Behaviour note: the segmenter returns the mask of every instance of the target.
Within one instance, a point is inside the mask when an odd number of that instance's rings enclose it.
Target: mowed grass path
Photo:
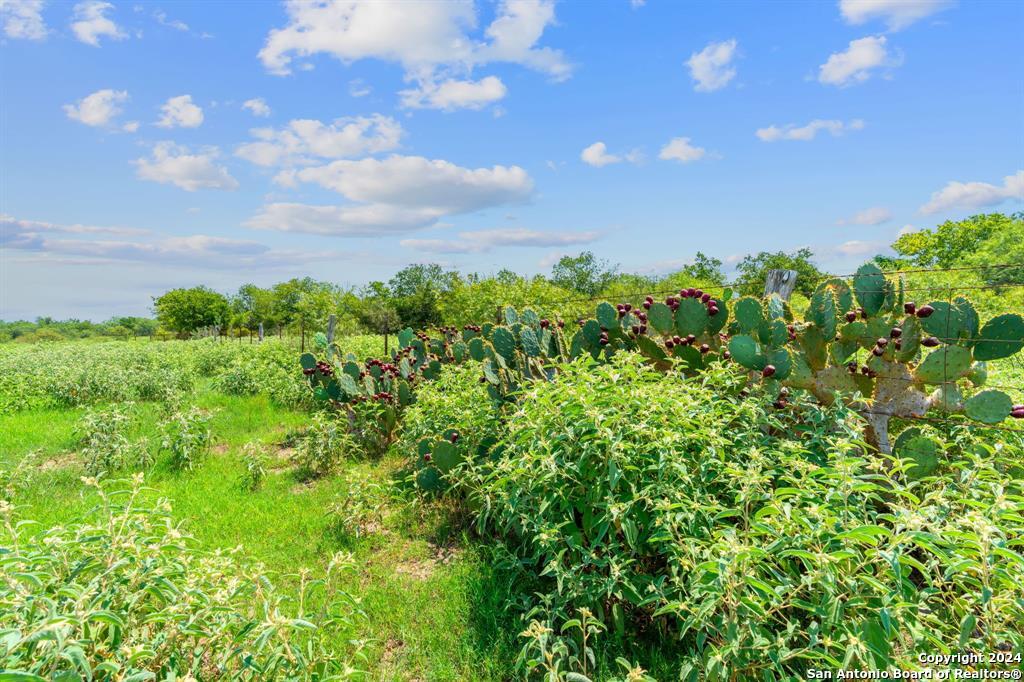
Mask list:
[[[202,389],[191,400],[200,407],[217,411],[212,421],[213,452],[192,472],[170,471],[159,456],[145,483],[172,502],[175,515],[204,550],[241,548],[242,557],[262,563],[278,584],[293,592],[300,569],[317,577],[335,551],[352,551],[357,569],[347,577],[344,589],[361,599],[367,619],[358,623],[354,637],[366,640],[366,666],[375,680],[498,680],[515,678],[518,621],[504,610],[509,588],[490,567],[486,549],[455,529],[444,510],[409,504],[394,493],[390,483],[398,474],[400,462],[396,457],[378,462],[346,462],[339,474],[313,482],[301,481],[287,459],[288,450],[280,445],[295,430],[309,422],[306,413],[277,407],[263,396],[234,397]],[[14,497],[21,517],[47,525],[72,521],[89,511],[96,501],[79,480],[84,472],[76,451],[76,427],[84,410],[50,410],[0,416],[0,468],[8,469],[31,452],[36,453],[29,483]],[[269,444],[272,455],[269,475],[261,488],[253,492],[241,487],[243,446],[252,440]],[[352,493],[368,500],[375,520],[356,537],[351,523],[340,527],[330,509],[349,495],[349,485],[359,486]],[[147,437],[153,449],[159,444],[158,426],[162,408],[154,404],[136,404],[133,438]]]

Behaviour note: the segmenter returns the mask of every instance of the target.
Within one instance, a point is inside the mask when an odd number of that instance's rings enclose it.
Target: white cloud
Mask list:
[[[194,128],[200,126],[204,119],[203,111],[199,106],[193,103],[190,95],[183,95],[170,98],[161,108],[162,117],[155,125],[166,128],[181,127]]]
[[[637,9],[644,6],[646,4],[646,0],[630,0],[631,7],[634,9]]]
[[[710,43],[700,52],[693,53],[686,63],[689,68],[692,77],[696,83],[694,87],[696,91],[709,92],[723,88],[735,77],[736,71],[732,64],[733,60],[736,55],[737,41],[733,39],[727,41]]]
[[[280,75],[291,73],[293,59],[328,54],[346,63],[369,58],[400,63],[405,70],[407,79],[426,91],[431,83],[455,80],[467,83],[465,76],[477,67],[494,62],[514,63],[542,72],[557,80],[568,78],[572,69],[560,51],[537,45],[545,29],[555,21],[553,0],[504,0],[498,6],[497,18],[485,28],[482,39],[470,34],[478,28],[474,0],[454,0],[447,2],[406,2],[402,0],[351,0],[347,2],[305,2],[301,0],[287,0],[288,25],[270,32],[258,56],[268,71]],[[493,98],[495,91],[493,82],[488,82],[488,96]]]
[[[245,226],[253,229],[282,231],[345,237],[369,237],[407,232],[435,224],[442,212],[426,209],[408,209],[378,204],[355,206],[310,205],[295,203],[271,203],[263,207],[258,214],[246,221]]]
[[[159,24],[183,32],[189,32],[190,28],[187,24],[182,21],[169,19],[166,13],[161,10],[156,10],[153,15]]]
[[[9,38],[35,40],[43,40],[47,35],[48,31],[41,14],[43,6],[43,0],[1,0],[0,5],[0,19],[3,23],[4,34]]]
[[[462,253],[483,253],[499,247],[544,247],[563,246],[590,243],[600,238],[601,234],[595,231],[574,233],[570,232],[546,232],[520,228],[481,231],[460,232],[457,240],[425,239],[405,239],[400,242],[401,246],[431,253],[455,254]]]
[[[270,116],[271,112],[270,108],[262,98],[254,98],[247,100],[242,104],[242,108],[250,111],[255,116],[262,117],[266,117]]]
[[[238,182],[230,175],[225,167],[216,165],[218,150],[214,148],[205,149],[195,154],[190,154],[188,150],[171,142],[159,142],[153,149],[151,159],[141,158],[133,162],[136,166],[138,178],[166,184],[172,184],[187,191],[194,191],[202,188],[228,190],[238,189]]]
[[[807,124],[799,127],[794,124],[790,124],[780,127],[773,125],[756,131],[757,138],[765,142],[772,142],[782,140],[790,140],[809,141],[814,139],[819,131],[827,131],[833,136],[840,136],[846,132],[863,130],[865,123],[860,119],[855,119],[845,123],[840,120],[829,120],[815,119]]]
[[[106,16],[106,11],[114,9],[112,4],[98,0],[89,0],[74,5],[74,20],[70,26],[75,35],[80,41],[99,48],[101,37],[107,37],[113,40],[123,40],[129,36],[112,20]]]
[[[620,162],[623,160],[620,156],[608,154],[605,143],[598,141],[587,147],[581,153],[580,158],[586,163],[592,166],[599,167]]]
[[[439,83],[428,81],[421,82],[418,87],[400,91],[403,106],[409,108],[427,108],[448,111],[459,109],[480,109],[505,97],[507,90],[501,79],[494,76],[488,76],[478,81],[449,79]]]
[[[373,90],[361,79],[357,78],[350,81],[349,84],[349,92],[351,96],[358,98],[366,96],[370,94]]]
[[[524,201],[532,192],[533,182],[525,170],[517,166],[468,169],[444,160],[431,160],[423,157],[393,155],[384,159],[339,160],[324,166],[307,168],[291,172],[296,180],[315,183],[338,192],[350,200],[365,203],[378,203],[409,208],[430,208],[446,214],[465,213],[493,206]]]
[[[835,254],[848,257],[860,257],[877,254],[888,246],[887,242],[877,241],[849,240],[833,248]]]
[[[323,166],[282,171],[274,181],[291,187],[301,182],[312,182],[337,192],[355,204],[340,206],[314,206],[290,203],[271,203],[246,224],[251,228],[350,236],[369,236],[385,233],[399,233],[436,225],[442,217],[525,201],[532,193],[533,181],[523,169],[515,166],[469,169],[441,160],[394,155],[385,159],[340,160]]]
[[[129,99],[127,91],[116,91],[112,89],[104,89],[95,92],[81,99],[75,104],[67,104],[63,106],[63,110],[69,118],[90,126],[99,127],[109,125],[122,111],[120,105]]]
[[[903,236],[918,231],[918,228],[917,228],[911,224],[906,224],[898,231],[898,236]]]
[[[846,51],[832,54],[825,63],[820,66],[818,80],[826,84],[842,86],[866,81],[870,77],[872,69],[881,67],[895,65],[898,60],[891,58],[886,49],[886,36],[868,37],[850,41]]]
[[[6,215],[0,215],[0,246],[7,248],[43,254],[50,257],[49,263],[57,256],[62,262],[87,263],[99,263],[115,261],[221,269],[288,266],[301,262],[346,260],[356,256],[351,253],[321,251],[309,252],[273,249],[257,242],[206,235],[191,235],[183,237],[156,237],[147,241],[116,239],[86,239],[81,237],[93,234],[138,235],[148,234],[147,230],[127,228],[104,228],[75,225],[60,225],[36,221],[18,220]],[[80,238],[66,238],[70,233]]]
[[[966,182],[950,181],[944,188],[934,193],[929,201],[919,209],[922,214],[931,214],[955,208],[976,208],[996,205],[1008,200],[1024,201],[1024,170],[1019,170],[1013,175],[1004,177],[1002,186],[981,182]]]
[[[686,137],[678,137],[673,139],[660,150],[659,159],[666,160],[673,160],[685,163],[696,161],[706,157],[707,153],[704,148],[693,146],[690,142],[690,138]]]
[[[317,159],[337,159],[394,150],[398,147],[404,131],[399,123],[390,117],[375,114],[367,117],[340,118],[328,125],[316,120],[304,119],[293,120],[283,129],[260,128],[250,131],[257,141],[240,145],[235,152],[237,156],[262,166],[289,165],[313,163]]]
[[[885,21],[889,30],[897,31],[931,15],[953,6],[952,0],[839,0],[839,8],[842,16],[848,24],[859,25],[871,20],[880,19]]]
[[[140,125],[138,121],[129,121],[122,126],[122,130],[126,132],[133,133],[138,131]]]
[[[837,221],[837,225],[855,225],[872,226],[887,222],[892,219],[892,214],[890,210],[884,207],[872,207],[858,212],[851,217]]]

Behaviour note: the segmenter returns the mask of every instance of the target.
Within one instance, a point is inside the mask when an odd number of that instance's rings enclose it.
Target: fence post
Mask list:
[[[300,322],[300,335],[301,339],[300,346],[300,352],[305,352],[305,338],[304,321],[304,317]]]
[[[264,326],[262,322],[259,323],[258,333],[258,337],[260,342],[263,342],[264,338]]]
[[[329,348],[333,344],[334,340],[336,321],[336,315],[332,314],[328,318],[327,335],[327,343]]]
[[[766,278],[765,289],[765,297],[776,294],[783,300],[787,302],[795,289],[797,276],[798,272],[791,270],[784,270],[774,269],[768,271]]]

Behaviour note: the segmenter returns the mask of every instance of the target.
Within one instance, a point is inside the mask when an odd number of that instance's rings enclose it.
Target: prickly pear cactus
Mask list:
[[[751,372],[752,379],[780,392],[774,406],[784,409],[789,388],[806,390],[826,405],[839,401],[859,411],[867,423],[866,439],[883,452],[890,452],[889,423],[892,418],[914,418],[931,411],[958,413],[980,423],[995,424],[1010,416],[1024,419],[1024,406],[1013,406],[1008,395],[996,390],[981,390],[987,378],[986,362],[1008,357],[1024,350],[1024,319],[1019,313],[1002,314],[982,323],[972,303],[963,297],[920,305],[907,300],[902,280],[891,280],[873,264],[866,264],[849,282],[836,278],[821,283],[811,297],[805,319],[797,321],[787,303],[778,298],[736,297],[726,288],[719,297],[692,287],[658,301],[648,295],[641,304],[599,302],[592,319],[580,319],[570,339],[562,321],[553,322],[530,310],[503,309],[500,324],[468,325],[461,330],[443,326],[435,336],[407,329],[398,334],[399,348],[390,359],[358,362],[351,355],[320,360],[307,353],[300,361],[316,398],[339,405],[377,399],[398,409],[413,402],[417,384],[437,378],[444,364],[470,362],[481,364],[481,379],[496,402],[511,399],[527,381],[552,379],[560,363],[588,355],[599,361],[621,351],[637,351],[662,370],[677,369],[691,375],[716,362],[734,362]],[[911,450],[921,459],[919,474],[928,470],[928,448],[917,441]]]

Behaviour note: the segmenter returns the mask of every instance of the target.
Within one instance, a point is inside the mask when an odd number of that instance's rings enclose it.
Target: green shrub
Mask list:
[[[85,412],[79,426],[81,450],[87,472],[95,476],[113,473],[126,468],[132,469],[146,467],[150,462],[148,449],[145,439],[137,442],[130,442],[128,435],[131,425],[131,404],[110,406],[104,409],[92,409]]]
[[[244,445],[242,458],[244,467],[241,483],[242,488],[249,490],[256,490],[260,488],[266,478],[269,459],[267,448],[263,443],[251,442]]]
[[[298,441],[293,458],[305,475],[312,477],[322,477],[334,472],[343,458],[355,456],[358,452],[355,438],[350,434],[347,420],[343,417],[337,417],[323,412],[315,415],[312,423],[302,439]]]
[[[172,468],[180,470],[193,470],[209,451],[211,442],[210,413],[196,407],[180,409],[171,414],[161,425],[163,436],[161,448],[170,453],[170,461]]]
[[[456,470],[478,498],[481,528],[497,530],[517,554],[520,566],[531,567],[548,585],[546,600],[566,619],[581,605],[624,634],[653,633],[680,655],[681,679],[769,679],[802,675],[808,667],[918,668],[917,654],[968,648],[985,651],[1024,646],[1024,557],[1024,484],[1007,473],[1024,458],[1019,440],[948,453],[947,473],[921,481],[907,480],[900,463],[864,453],[855,417],[841,408],[827,409],[795,400],[787,410],[764,410],[763,401],[739,397],[745,379],[730,369],[712,369],[690,380],[650,370],[635,356],[623,353],[607,365],[581,361],[565,367],[554,381],[533,384],[510,417],[503,455],[489,471]]]
[[[12,506],[0,500],[0,668],[12,679],[33,681],[90,679],[105,682],[117,680],[345,680],[354,676],[360,649],[343,645],[361,614],[352,598],[337,589],[338,574],[351,568],[351,559],[340,554],[332,558],[321,581],[298,576],[299,600],[285,599],[267,576],[239,562],[232,553],[199,551],[171,520],[169,504],[146,505],[139,474],[130,489],[96,486],[101,502],[93,516],[73,525],[33,531],[34,525],[15,521]]]

